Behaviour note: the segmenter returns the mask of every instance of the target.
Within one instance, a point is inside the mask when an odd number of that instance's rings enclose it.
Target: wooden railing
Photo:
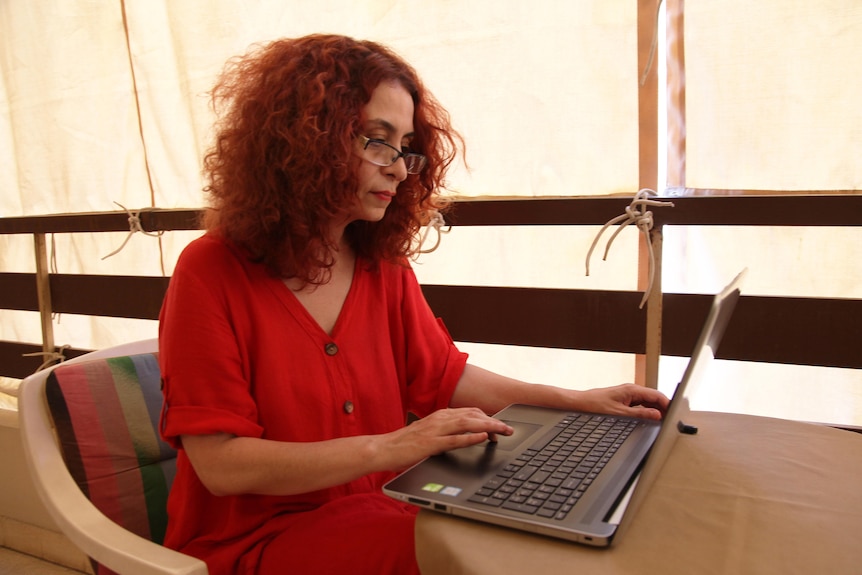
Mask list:
[[[422,287],[433,310],[444,319],[455,340],[460,341],[619,352],[636,354],[688,356],[709,305],[709,296],[665,293],[652,298],[646,311],[635,313],[642,293],[622,291],[427,285]],[[0,309],[39,311],[46,333],[52,312],[156,320],[169,278],[162,277],[52,274],[46,270],[45,235],[56,233],[128,232],[128,215],[124,212],[112,212],[9,218],[0,218],[0,234],[33,234],[38,268],[36,273],[0,273]],[[717,356],[738,360],[862,369],[862,299],[742,296]],[[862,226],[862,195],[765,196],[674,196],[674,209],[656,210],[653,234],[660,240],[663,225],[726,226]],[[459,202],[447,220],[455,226],[550,225],[601,225],[626,210],[630,197],[479,200]],[[53,339],[46,334],[42,342],[0,341],[0,375],[22,378],[36,370],[43,359],[24,354],[54,350]],[[138,214],[144,231],[197,230],[199,211],[156,209]],[[67,359],[90,350],[68,348],[64,353]]]

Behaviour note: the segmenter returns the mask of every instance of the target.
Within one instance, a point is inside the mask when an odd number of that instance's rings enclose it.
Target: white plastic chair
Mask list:
[[[46,382],[53,371],[68,366],[96,360],[158,352],[158,344],[155,338],[97,351],[72,359],[30,376],[22,382],[19,391],[19,407],[20,427],[26,460],[37,492],[61,531],[77,546],[102,567],[123,575],[204,575],[208,573],[205,563],[196,558],[177,552],[136,534],[114,522],[95,506],[78,485],[65,461],[46,399]]]

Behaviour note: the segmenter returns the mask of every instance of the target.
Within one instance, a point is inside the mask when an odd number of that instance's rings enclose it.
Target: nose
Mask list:
[[[399,182],[404,181],[408,175],[406,163],[403,157],[399,157],[394,163],[387,167],[382,168],[385,174],[389,175]]]

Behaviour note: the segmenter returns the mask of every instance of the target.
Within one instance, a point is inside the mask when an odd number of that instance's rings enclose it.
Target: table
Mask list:
[[[417,557],[423,575],[485,575],[566,573],[694,575],[843,574],[862,574],[862,434],[819,425],[746,415],[693,412],[688,420],[699,428],[698,434],[681,436],[629,529],[608,549],[597,549],[479,523],[426,510],[420,512],[416,526]]]

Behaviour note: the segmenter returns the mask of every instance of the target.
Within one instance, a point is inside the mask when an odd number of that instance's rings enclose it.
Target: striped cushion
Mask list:
[[[157,431],[162,400],[160,372],[156,353],[147,353],[59,366],[51,373],[46,384],[46,396],[68,468],[83,492],[108,517],[128,530],[161,544],[163,540],[167,521],[166,501],[175,472],[176,451],[161,440]]]

